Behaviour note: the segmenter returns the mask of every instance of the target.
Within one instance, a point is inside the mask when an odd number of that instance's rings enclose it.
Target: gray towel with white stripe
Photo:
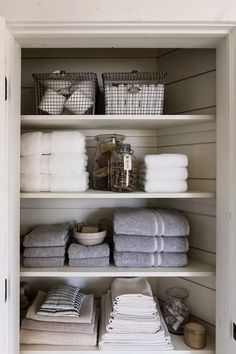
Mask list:
[[[159,267],[185,267],[188,263],[187,253],[153,253],[153,254],[137,252],[114,252],[114,259],[116,267],[136,267],[140,268]]]
[[[114,234],[113,238],[115,250],[119,252],[141,252],[145,253],[164,252],[173,253],[171,252],[180,253],[187,252],[189,248],[189,243],[187,237],[174,237],[176,236],[168,237],[152,237],[129,235],[118,235]]]
[[[65,286],[57,286],[51,289],[48,294],[46,299],[39,309],[38,314],[42,315],[59,316],[66,316],[79,317],[82,303],[85,297],[85,295],[81,292],[79,288],[71,286]]]

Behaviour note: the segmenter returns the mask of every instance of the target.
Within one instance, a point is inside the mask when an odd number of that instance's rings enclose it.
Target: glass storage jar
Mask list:
[[[189,310],[186,304],[186,299],[187,299],[189,295],[186,289],[182,288],[175,287],[167,289],[166,294],[167,296],[167,300],[165,304],[164,311],[165,321],[170,332],[174,334],[183,334],[184,323],[185,324],[189,317]]]
[[[124,135],[114,134],[101,134],[103,135],[98,135],[94,138],[97,140],[97,146],[93,162],[93,188],[97,190],[111,190],[110,177],[110,169],[111,155],[112,151],[116,148],[116,146],[124,141],[125,137]]]
[[[117,192],[132,192],[136,189],[137,181],[137,177],[136,160],[134,154],[133,156],[133,151],[130,144],[119,144],[116,148],[112,153],[111,162],[111,187],[112,191]]]

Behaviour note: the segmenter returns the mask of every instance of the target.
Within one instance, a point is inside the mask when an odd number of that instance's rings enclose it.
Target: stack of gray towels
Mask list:
[[[50,267],[60,267],[64,266],[65,260],[66,250],[69,238],[70,225],[66,223],[59,223],[61,224],[47,225],[40,225],[34,228],[31,232],[24,236],[23,244],[25,248],[24,247],[24,252],[23,267],[41,267],[45,268]]]
[[[110,249],[108,244],[107,243],[103,243],[98,245],[90,246],[85,246],[78,243],[72,243],[69,248],[68,251],[69,262],[69,266],[76,267],[105,267],[109,265]]]
[[[83,294],[78,287],[66,285],[59,285],[51,289],[48,293],[39,291],[34,301],[27,311],[26,316],[23,320],[21,325],[20,340],[21,344],[57,345],[81,345],[95,346],[97,342],[98,312],[93,294]]]
[[[189,223],[185,216],[177,210],[173,209],[163,209],[129,208],[119,208],[114,211],[113,219],[114,233],[113,237],[114,245],[114,261],[116,266],[121,267],[181,267],[186,266],[188,262],[187,253],[189,246],[188,237],[190,230]]]

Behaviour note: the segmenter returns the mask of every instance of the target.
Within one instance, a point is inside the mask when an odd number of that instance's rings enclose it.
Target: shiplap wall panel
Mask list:
[[[172,83],[173,84],[166,85],[165,108],[165,114],[179,114],[198,109],[203,108],[215,106],[216,102],[215,89],[215,80],[216,76],[215,71],[213,71],[186,79]]]
[[[215,50],[211,49],[206,50],[196,49],[189,50],[187,49],[179,49],[172,52],[167,55],[158,58],[157,66],[157,70],[167,72],[166,83],[169,83],[177,81],[181,81],[186,78],[192,77],[210,71],[214,71],[216,68],[216,55]]]
[[[211,50],[204,51],[198,50],[186,51],[184,48],[173,52],[157,61],[157,68],[168,72],[167,80],[165,113],[215,114],[215,52]],[[190,189],[208,190],[215,191],[216,185],[216,144],[215,123],[199,125],[158,130],[158,153],[186,153],[189,158],[189,177],[188,184]],[[215,236],[216,231],[215,208],[215,202],[197,201],[169,200],[171,201],[157,201],[160,206],[171,206],[183,211],[186,215],[190,223],[190,255],[196,258],[211,264],[215,264],[216,243]],[[193,280],[185,278],[177,279],[164,279],[158,279],[158,284],[160,288],[160,296],[164,296],[165,289],[172,286],[183,286],[189,290],[190,296],[191,312],[214,326],[215,320],[215,278],[204,279],[198,278]]]
[[[30,49],[32,48],[23,48],[22,51],[22,57],[27,59],[44,58],[56,58],[54,59],[63,58],[110,58],[122,58],[126,57],[133,58],[154,58],[159,57],[174,50],[172,49],[163,49],[147,48],[144,50],[141,48],[83,48],[81,51],[81,48],[69,48],[65,49],[57,48],[47,48],[47,50],[40,48]]]

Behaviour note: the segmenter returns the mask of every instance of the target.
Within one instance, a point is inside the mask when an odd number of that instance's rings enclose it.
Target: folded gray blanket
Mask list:
[[[94,258],[109,257],[110,253],[110,250],[108,244],[104,243],[94,246],[87,246],[81,245],[77,243],[72,243],[69,248],[68,251],[69,259],[81,259]]]
[[[189,235],[190,229],[188,221],[184,215],[177,210],[175,209],[170,209],[164,208],[162,209],[157,209],[157,212],[161,215],[163,223],[163,231],[162,236],[185,236]]]
[[[69,266],[76,267],[104,267],[109,266],[109,257],[100,257],[98,258],[93,258],[75,259],[69,259]]]
[[[57,246],[53,247],[33,247],[25,248],[24,251],[24,257],[64,257],[65,255],[65,246]]]
[[[85,324],[87,323],[79,323],[53,322],[39,321],[31,319],[24,318],[21,324],[21,328],[24,329],[43,331],[69,333],[79,333],[90,334],[94,333],[95,323],[95,315],[96,309],[94,306],[94,312],[92,322],[92,323]]]
[[[41,344],[46,345],[46,344],[50,345],[79,346],[95,346],[97,342],[97,331],[98,325],[99,309],[96,312],[94,332],[92,334],[82,333],[79,334],[74,332],[66,333],[47,331],[32,330],[26,329],[21,329],[20,334],[20,344]]]
[[[188,261],[186,253],[155,253],[151,254],[147,253],[129,252],[114,252],[114,259],[116,267],[136,267],[140,268],[149,267],[183,267],[187,265]]]
[[[157,253],[164,252],[172,252],[176,253],[176,252],[180,253],[187,252],[189,248],[189,243],[187,237],[148,237],[144,236],[124,235],[118,235],[114,234],[113,238],[115,249],[115,251],[121,252],[125,251],[130,252],[139,252],[150,253],[159,252]]]
[[[36,227],[28,234],[24,237],[24,241],[23,243],[24,247],[41,247],[60,246],[64,246],[68,240],[69,224],[65,223],[60,223],[62,224],[46,225],[40,225]]]
[[[161,220],[158,220],[158,215],[154,211],[150,209],[140,208],[119,208],[114,210],[113,217],[113,222],[114,232],[117,234],[131,235],[152,236],[161,235],[160,232],[159,225],[161,225]]]
[[[23,262],[23,266],[25,267],[34,268],[39,268],[56,267],[60,267],[64,266],[65,258],[63,257],[42,257],[40,258],[34,257],[30,258],[24,258]]]

